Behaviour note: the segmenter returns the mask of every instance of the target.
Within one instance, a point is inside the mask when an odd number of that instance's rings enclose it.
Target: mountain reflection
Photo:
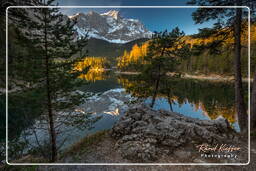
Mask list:
[[[176,78],[170,77],[166,77],[161,80],[157,93],[156,99],[153,98],[151,103],[154,107],[155,100],[160,98],[164,98],[169,105],[168,110],[173,111],[174,106],[178,104],[180,108],[188,103],[193,105],[193,110],[201,110],[203,115],[210,119],[215,119],[220,116],[222,116],[228,120],[232,124],[236,123],[235,109],[234,102],[235,104],[234,90],[233,83],[223,82],[215,82]],[[106,80],[111,77],[117,77],[117,81],[126,91],[128,93],[135,97],[147,99],[148,98],[152,98],[155,91],[154,80],[142,75],[120,75],[116,76],[108,72],[107,73],[105,68],[108,68],[108,63],[106,58],[94,57],[88,57],[76,64],[75,69],[80,71],[89,66],[89,70],[85,74],[81,74],[78,78],[84,79],[91,82],[94,82],[102,80]],[[104,113],[114,116],[119,115],[118,109],[112,112]]]
[[[111,111],[105,111],[104,114],[106,114],[114,116],[118,116],[119,114],[119,109],[117,107],[115,110]]]

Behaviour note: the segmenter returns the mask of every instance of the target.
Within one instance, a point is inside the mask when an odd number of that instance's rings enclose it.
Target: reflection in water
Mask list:
[[[140,101],[141,101],[149,105],[152,103],[152,99],[155,89],[154,81],[146,79],[141,76],[127,75],[112,75],[100,70],[90,70],[86,73],[91,76],[84,76],[85,80],[93,82],[90,84],[84,84],[79,90],[87,93],[91,92],[85,103],[78,107],[75,112],[83,113],[91,113],[102,118],[92,125],[92,129],[87,129],[83,130],[78,128],[76,124],[67,127],[62,135],[57,137],[61,141],[67,137],[69,137],[63,146],[63,148],[67,147],[85,136],[100,130],[110,129],[115,122],[120,118],[129,107],[131,105]],[[219,116],[222,116],[228,120],[238,132],[239,130],[235,113],[234,102],[234,90],[233,83],[221,82],[213,82],[188,79],[174,78],[169,77],[161,80],[159,84],[157,95],[153,108],[158,110],[159,109],[169,110],[180,113],[186,116],[202,119],[215,119]],[[22,130],[31,125],[35,124],[40,121],[40,114],[43,112],[36,110],[44,99],[40,99],[42,91],[30,92],[34,95],[28,94],[30,98],[25,98],[25,95],[14,97],[10,96],[10,102],[9,107],[10,115],[15,117],[10,117],[10,124],[9,133],[17,138]],[[34,109],[30,111],[33,115],[29,116],[29,119],[24,119],[21,109]],[[47,137],[43,134],[38,133],[42,139]],[[19,102],[20,106],[15,105],[17,100]],[[31,138],[31,142],[35,142],[35,138]],[[106,77],[97,75],[98,74],[106,75]],[[32,104],[34,108],[30,108]],[[24,100],[20,101],[23,97]]]
[[[78,75],[80,76],[77,78],[88,80],[86,81],[94,82],[99,80],[103,80],[107,79],[107,75],[105,70],[103,69],[89,69],[89,71],[85,74]]]
[[[115,110],[111,111],[105,111],[104,114],[108,114],[114,116],[120,115],[119,114],[119,109],[117,107]]]
[[[203,81],[189,79],[173,78],[167,78],[160,82],[157,94],[157,99],[153,107],[156,108],[162,108],[168,110],[175,111],[183,114],[188,112],[192,118],[193,110],[198,111],[210,119],[215,119],[219,116],[222,116],[228,120],[232,125],[236,122],[234,100],[234,88],[232,83],[226,83]],[[153,96],[154,92],[154,84],[150,83],[150,80],[143,80],[143,78],[138,76],[119,76],[118,81],[126,90],[134,96],[148,99],[145,101],[149,104],[153,101],[151,97]],[[193,105],[191,109],[184,111],[182,111],[186,106],[188,104]],[[168,107],[165,105],[168,104]]]
[[[78,78],[84,79],[91,82],[94,82],[98,80],[105,80],[107,77],[105,70],[106,71],[105,67],[106,69],[109,65],[107,59],[103,57],[86,57],[81,61],[75,64],[74,70],[81,71],[88,69],[86,70],[88,71],[80,75],[79,76]]]

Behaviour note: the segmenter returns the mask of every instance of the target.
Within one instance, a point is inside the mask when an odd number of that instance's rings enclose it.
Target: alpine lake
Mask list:
[[[77,107],[76,111],[85,114],[90,112],[90,117],[97,118],[92,122],[76,122],[62,127],[62,132],[57,135],[57,141],[62,144],[60,149],[65,149],[85,137],[98,131],[110,129],[127,110],[134,105],[141,104],[150,105],[156,110],[164,110],[176,112],[189,117],[205,120],[212,120],[221,117],[226,118],[235,131],[240,132],[238,121],[235,110],[235,105],[234,83],[226,81],[211,81],[194,79],[171,77],[167,77],[161,80],[157,92],[157,97],[152,105],[152,98],[155,91],[155,85],[154,81],[145,80],[138,74],[122,74],[111,71],[105,71],[96,73],[89,73],[85,75],[81,75],[80,78],[85,80],[85,84],[77,89],[78,92],[85,94],[87,97],[81,105]],[[31,146],[35,146],[37,142],[49,142],[48,129],[31,129],[31,126],[36,127],[42,123],[40,116],[29,118],[30,123],[17,128],[17,121],[21,126],[24,119],[22,112],[11,105],[9,109],[9,118],[17,118],[9,121],[9,141],[28,141]]]

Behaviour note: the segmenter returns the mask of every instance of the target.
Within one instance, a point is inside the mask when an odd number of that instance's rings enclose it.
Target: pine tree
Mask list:
[[[30,16],[30,20],[28,20],[21,25],[22,30],[19,35],[25,45],[29,42],[33,45],[33,49],[29,56],[23,59],[23,67],[30,65],[24,72],[23,78],[29,83],[33,84],[32,88],[40,88],[45,96],[45,103],[43,104],[48,121],[51,149],[51,161],[53,162],[57,160],[57,148],[55,124],[55,120],[58,119],[57,112],[72,110],[74,106],[78,105],[81,101],[80,96],[73,93],[73,89],[81,83],[76,78],[82,72],[75,71],[73,68],[75,63],[77,63],[81,59],[72,57],[75,54],[81,52],[82,47],[86,46],[87,37],[84,37],[77,40],[74,35],[75,31],[72,27],[75,23],[66,18],[60,13],[58,8],[33,8],[28,10]],[[51,0],[42,3],[46,6],[53,5],[53,0]],[[79,54],[82,58],[83,55]],[[21,35],[25,34],[25,36]]]
[[[192,15],[195,22],[200,23],[206,22],[210,20],[217,20],[215,24],[214,30],[218,30],[217,35],[222,35],[222,39],[217,40],[212,42],[209,47],[215,50],[226,40],[229,38],[230,31],[233,33],[234,41],[234,64],[235,86],[235,97],[236,109],[238,116],[238,121],[242,132],[247,132],[247,114],[244,100],[242,80],[241,67],[241,34],[243,30],[243,25],[242,20],[243,16],[247,16],[247,12],[241,8],[198,8]],[[230,0],[229,1],[223,0],[219,1],[203,0],[191,0],[188,4],[203,6],[234,6],[232,5],[241,6],[245,5],[253,8],[253,1],[241,0],[236,0],[235,2]],[[216,33],[214,31],[207,35],[211,36]]]
[[[172,72],[175,68],[181,58],[185,58],[190,54],[189,51],[189,45],[184,42],[186,41],[182,40],[185,35],[184,32],[180,31],[178,27],[174,28],[171,32],[167,32],[167,30],[163,32],[155,32],[152,38],[149,43],[147,57],[146,55],[145,60],[147,64],[145,64],[145,70],[143,74],[143,75],[147,75],[151,78],[149,79],[155,80],[155,85],[153,97],[151,105],[152,108],[153,106],[156,98],[159,85],[160,79],[168,73],[166,72]]]
[[[5,95],[6,77],[6,68],[7,62],[10,64],[13,62],[13,57],[15,56],[11,55],[16,52],[14,50],[10,51],[9,49],[9,53],[8,60],[6,61],[5,55],[6,57],[6,43],[5,45],[6,37],[6,11],[7,7],[12,6],[23,6],[40,5],[40,4],[39,0],[26,0],[22,1],[16,0],[7,0],[5,1],[1,1],[0,10],[0,90],[1,88],[0,95],[1,103],[3,107],[0,108],[0,114],[1,120],[0,118],[1,123],[0,134],[5,136],[5,121],[6,117],[5,106],[5,99],[6,93]],[[20,20],[22,18],[24,21],[26,18],[26,13],[25,9],[19,8],[19,9],[8,11],[8,19],[9,23],[17,24],[23,21]],[[5,152],[2,152],[4,149],[3,147],[0,155],[1,161],[4,161],[5,157]],[[10,84],[13,82],[9,78],[8,83]],[[1,146],[5,146],[3,142],[1,142]],[[10,40],[11,38],[9,37],[9,43],[10,45]],[[9,35],[11,31],[9,29]],[[3,139],[0,138],[2,141]]]
[[[25,0],[21,1],[17,0],[7,0],[2,2],[1,1],[0,10],[0,67],[0,84],[1,88],[4,87],[5,83],[5,65],[7,61],[5,61],[5,55],[6,49],[5,50],[6,33],[5,35],[6,29],[5,31],[6,25],[6,11],[7,7],[12,6],[27,6],[36,5],[40,5],[42,4],[38,1],[40,0]],[[17,9],[8,11],[8,21],[12,23],[19,23],[27,19],[27,14],[25,9],[21,8],[17,8]],[[8,61],[10,64],[13,60],[12,55],[9,55],[8,60]],[[9,54],[12,54],[12,51],[9,51]],[[22,20],[19,19],[23,18],[22,19]]]

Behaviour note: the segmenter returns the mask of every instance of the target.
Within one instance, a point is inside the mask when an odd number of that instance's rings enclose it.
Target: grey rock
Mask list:
[[[180,150],[176,150],[175,152],[174,150],[174,155],[180,158],[186,158],[191,156],[191,152],[189,151]]]
[[[137,105],[127,111],[125,115],[116,123],[112,129],[111,134],[113,137],[118,139],[116,145],[123,157],[132,160],[142,162],[157,160],[159,154],[174,151],[181,146],[190,143],[222,143],[233,140],[227,137],[235,136],[236,132],[232,129],[226,119],[222,118],[218,118],[215,120],[201,120],[184,116],[180,114],[163,110],[159,111],[154,110],[144,105]],[[176,155],[182,156],[183,154],[179,153]]]
[[[133,125],[135,127],[142,127],[147,125],[147,123],[143,121],[137,120],[139,121],[135,121]]]
[[[155,146],[148,143],[145,144],[143,141],[128,141],[124,143],[120,146],[120,148],[121,154],[124,158],[135,161],[139,161],[141,160],[146,162],[149,161],[156,160],[157,156],[157,152]],[[124,152],[125,150],[125,154]]]

